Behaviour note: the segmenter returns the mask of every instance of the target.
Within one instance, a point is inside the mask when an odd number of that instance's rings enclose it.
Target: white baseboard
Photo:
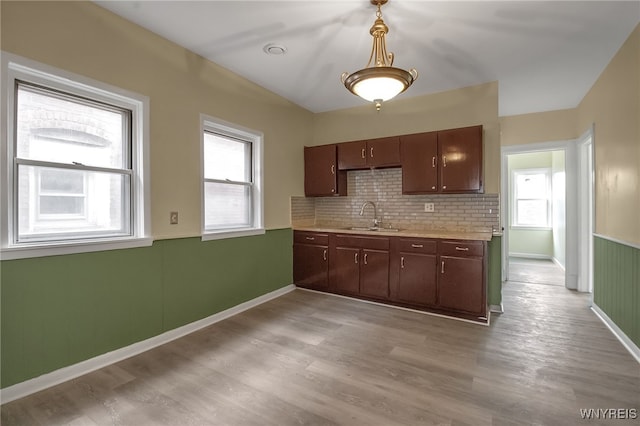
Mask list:
[[[500,314],[504,313],[503,305],[502,303],[498,305],[490,305],[489,308],[490,312],[494,313],[498,313]]]
[[[261,304],[295,290],[296,286],[292,284],[271,292],[207,317],[139,342],[130,345],[42,375],[8,387],[0,390],[0,403],[4,404],[67,381],[123,360],[174,340],[240,313]]]
[[[593,303],[591,307],[592,310],[601,320],[609,329],[614,335],[623,345],[635,359],[640,364],[640,348],[617,326],[608,316],[605,312],[594,303]]]
[[[552,257],[547,255],[541,254],[524,253],[510,252],[508,256],[509,257],[523,258],[532,259],[548,260],[552,260]]]
[[[565,266],[558,261],[558,259],[554,257],[551,258],[551,259],[553,263],[557,265],[559,267],[564,271],[566,271]]]

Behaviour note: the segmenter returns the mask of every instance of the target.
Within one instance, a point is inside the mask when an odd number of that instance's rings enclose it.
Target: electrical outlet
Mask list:
[[[170,212],[170,224],[178,224],[178,212]]]
[[[434,203],[425,203],[424,206],[424,211],[427,212],[434,212]]]

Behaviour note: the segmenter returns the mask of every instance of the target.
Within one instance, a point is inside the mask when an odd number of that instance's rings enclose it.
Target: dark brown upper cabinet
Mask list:
[[[338,170],[355,170],[376,167],[395,167],[400,166],[400,142],[399,137],[388,137],[361,141],[348,142],[337,144],[338,148]]]
[[[430,132],[426,133],[408,135],[400,137],[402,176],[402,190],[403,194],[412,194],[435,193],[439,192],[438,177],[438,145],[437,132]]]
[[[331,144],[304,148],[304,167],[305,171],[304,180],[305,196],[323,196],[346,195],[347,189],[346,172],[337,170],[337,145]]]
[[[479,193],[483,192],[482,170],[483,158],[482,126],[468,127],[437,132],[438,138],[438,145],[441,162],[439,172],[439,180],[441,192],[448,193],[474,192]]]
[[[403,180],[403,194],[444,193],[483,193],[482,172],[483,157],[482,126],[472,126],[463,128],[401,136],[400,140]]]

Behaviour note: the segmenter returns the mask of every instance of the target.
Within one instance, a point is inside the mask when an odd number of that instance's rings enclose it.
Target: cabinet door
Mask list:
[[[389,252],[380,250],[362,249],[361,253],[362,259],[362,263],[360,267],[360,294],[366,296],[387,299],[389,295]]]
[[[400,252],[400,269],[395,298],[399,301],[416,305],[431,306],[436,304],[437,272],[437,257],[434,255],[428,255],[416,253],[408,253]]]
[[[402,172],[402,194],[414,194],[438,192],[438,165],[437,132],[430,132],[403,136],[400,139],[401,162]]]
[[[367,149],[365,141],[357,141],[353,142],[337,143],[338,169],[341,170],[345,170],[362,169],[367,167]]]
[[[332,257],[332,263],[334,270],[335,287],[337,292],[357,295],[359,293],[360,269],[360,250],[355,248],[335,247],[335,259]]]
[[[466,258],[450,256],[440,256],[440,271],[438,285],[438,304],[444,308],[476,314],[484,314],[486,309],[485,306],[483,274],[483,262],[482,258]]]
[[[308,147],[304,147],[304,158],[305,170],[304,183],[306,196],[324,196],[337,195],[341,193],[341,184],[340,180],[344,180],[346,188],[346,177],[338,176],[338,171],[336,165],[336,160],[337,150],[336,145],[322,145],[324,146]]]
[[[323,246],[300,244],[293,245],[293,272],[294,284],[313,289],[326,291],[328,288],[328,246]]]
[[[401,162],[400,147],[399,137],[389,137],[387,138],[380,138],[367,141],[366,158],[367,156],[367,166],[372,167],[388,167],[399,166]]]
[[[441,192],[482,192],[483,188],[482,181],[482,126],[474,126],[465,128],[455,129],[437,132],[438,142],[440,153],[440,178]]]

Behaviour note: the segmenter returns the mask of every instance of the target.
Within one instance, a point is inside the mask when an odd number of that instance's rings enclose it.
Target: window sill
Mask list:
[[[10,260],[41,257],[64,255],[122,249],[148,247],[153,244],[153,239],[148,237],[106,241],[90,241],[63,243],[41,244],[29,246],[16,246],[4,248],[0,251],[0,260]]]
[[[206,241],[222,239],[233,238],[249,236],[261,235],[265,234],[265,228],[247,228],[245,229],[226,230],[216,231],[210,231],[202,234],[201,240]]]
[[[542,231],[550,231],[554,229],[552,227],[544,226],[534,226],[516,225],[512,225],[509,229],[516,230],[521,230]]]

